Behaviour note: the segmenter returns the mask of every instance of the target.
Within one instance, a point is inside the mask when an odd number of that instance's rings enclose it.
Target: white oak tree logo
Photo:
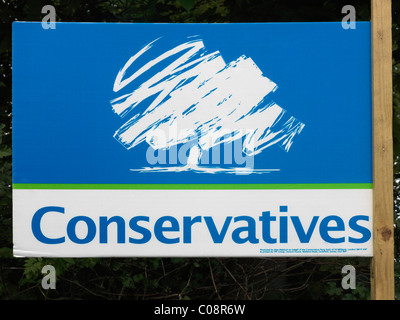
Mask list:
[[[122,118],[130,118],[114,133],[114,138],[122,144],[126,149],[130,149],[145,141],[148,145],[147,160],[149,164],[161,163],[166,158],[160,155],[167,150],[176,150],[180,165],[160,167],[153,166],[131,170],[146,171],[181,171],[192,170],[198,172],[213,173],[224,172],[237,174],[270,172],[271,169],[254,169],[254,156],[270,146],[277,145],[288,152],[293,142],[294,137],[302,131],[304,124],[290,115],[267,96],[277,89],[277,85],[265,76],[252,59],[243,55],[234,61],[226,63],[218,51],[208,53],[201,38],[192,37],[185,42],[144,63],[143,58],[160,39],[153,40],[130,58],[116,76],[113,89],[116,93],[125,88],[129,88],[129,93],[123,94],[111,101],[112,110]],[[233,164],[232,157],[224,157],[224,161],[220,162],[220,157],[213,157],[213,166],[209,166],[209,152],[218,148],[222,143],[229,151],[228,144],[233,151],[235,163],[245,163],[245,167],[221,167],[214,164]],[[145,108],[137,107],[144,102]],[[179,153],[176,146],[180,146]]]

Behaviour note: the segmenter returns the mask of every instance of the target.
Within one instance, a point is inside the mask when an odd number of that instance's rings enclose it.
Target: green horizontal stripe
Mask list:
[[[372,189],[372,183],[344,183],[322,184],[34,184],[17,183],[13,184],[13,189],[75,189],[118,190],[235,190],[258,189],[276,190],[285,189],[366,189]]]

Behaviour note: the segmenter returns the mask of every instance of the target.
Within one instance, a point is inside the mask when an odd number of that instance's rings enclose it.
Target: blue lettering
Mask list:
[[[310,240],[314,230],[317,222],[319,218],[318,216],[314,216],[311,222],[307,232],[305,232],[305,231],[300,220],[298,216],[292,216],[290,217],[299,239],[301,243],[308,243]]]
[[[346,242],[347,238],[349,243],[365,243],[371,239],[371,232],[368,228],[363,226],[362,221],[369,221],[369,217],[365,215],[356,215],[345,221],[340,216],[334,215],[326,216],[319,222],[320,215],[310,217],[311,221],[308,227],[304,225],[300,216],[288,216],[288,206],[279,206],[279,215],[273,216],[270,211],[263,212],[257,219],[252,216],[244,215],[235,217],[229,216],[224,217],[223,225],[217,226],[212,216],[188,216],[180,217],[179,222],[174,216],[161,216],[154,224],[149,224],[151,218],[147,216],[133,216],[129,221],[129,227],[136,234],[128,238],[130,244],[143,244],[149,242],[153,236],[160,242],[166,244],[175,244],[181,242],[185,244],[191,244],[193,227],[197,223],[202,223],[203,218],[212,241],[216,244],[224,243],[231,222],[244,222],[231,228],[231,236],[234,243],[239,244],[249,243],[258,244],[262,235],[262,241],[269,244],[280,243],[288,243],[289,231],[294,230],[300,243],[309,243],[319,223],[319,235],[321,239],[328,243],[334,244]],[[116,229],[116,239],[113,240],[119,243],[126,243],[126,224],[125,217],[119,216],[100,216],[97,222],[86,216],[75,216],[65,222],[65,236],[50,238],[46,234],[43,217],[49,212],[65,214],[65,207],[49,206],[37,210],[32,217],[31,226],[32,233],[37,240],[45,244],[57,244],[64,243],[67,238],[72,242],[78,244],[86,244],[94,240],[99,227],[99,236],[98,240],[101,245],[109,242],[109,230],[113,224]],[[87,227],[87,231],[82,235],[76,226],[81,223]],[[354,232],[348,237],[343,233],[346,229]],[[261,236],[257,237],[258,228],[257,224],[261,224]],[[203,223],[200,228],[204,233],[205,227]],[[64,223],[64,217],[60,221]],[[146,223],[141,225],[141,221]]]
[[[125,221],[122,217],[118,216],[114,216],[109,219],[106,217],[102,216],[98,219],[100,224],[99,231],[100,243],[107,243],[108,241],[108,228],[109,224],[115,222],[117,225],[117,242],[120,243],[125,243]]]
[[[234,218],[234,222],[241,221],[246,221],[248,225],[244,227],[237,228],[233,231],[232,236],[233,241],[236,243],[240,244],[244,243],[248,241],[251,243],[259,243],[259,241],[256,237],[255,230],[256,232],[256,223],[254,219],[248,216],[240,216]],[[243,232],[247,232],[247,237],[245,238],[241,238],[239,234]]]
[[[36,211],[36,212],[33,216],[31,223],[31,227],[33,234],[37,240],[43,243],[48,244],[59,244],[65,242],[65,237],[53,238],[49,238],[47,237],[42,233],[40,225],[42,217],[47,213],[50,212],[56,212],[64,214],[64,208],[62,207],[48,206],[50,207],[44,207]]]
[[[129,221],[129,225],[132,230],[139,233],[143,236],[141,239],[137,239],[130,237],[129,236],[129,241],[130,243],[139,244],[143,244],[148,242],[151,238],[151,233],[148,229],[138,225],[138,221],[144,221],[149,222],[149,217],[145,216],[136,216]]]
[[[80,244],[85,244],[90,242],[94,239],[96,232],[96,226],[93,220],[88,217],[84,216],[76,216],[69,221],[67,227],[67,234],[70,240],[75,243]],[[87,227],[87,236],[82,239],[78,238],[76,234],[76,226],[78,222],[79,222],[82,221],[86,223]]]
[[[214,222],[212,217],[204,217],[207,226],[214,243],[222,243],[223,241],[232,218],[231,216],[227,216],[225,220],[224,224],[220,233],[219,234],[217,230]]]
[[[332,243],[341,243],[345,241],[345,238],[343,237],[338,238],[334,238],[329,235],[329,231],[343,231],[345,230],[345,226],[343,221],[340,217],[332,215],[326,217],[321,221],[320,226],[320,232],[321,238],[327,242]],[[334,226],[328,226],[329,222],[330,222],[333,221],[337,224]]]
[[[286,216],[283,216],[279,217],[279,225],[280,231],[279,235],[280,239],[280,243],[288,243],[288,217]]]
[[[179,224],[177,220],[174,217],[170,216],[166,216],[159,218],[156,222],[154,228],[154,233],[157,239],[161,242],[167,244],[171,244],[178,243],[179,241],[179,237],[174,238],[170,239],[165,237],[163,233],[167,231],[170,232],[179,231]],[[164,223],[169,221],[171,225],[172,226],[164,226]]]
[[[287,243],[288,241],[288,217],[286,216],[280,216],[279,221],[280,231],[279,235],[280,237],[280,243]],[[280,206],[280,211],[281,213],[285,213],[288,212],[288,207],[286,206]]]
[[[349,220],[349,225],[351,229],[362,234],[362,238],[357,238],[349,237],[349,242],[354,243],[363,243],[367,241],[371,238],[371,231],[366,228],[357,224],[359,220],[369,221],[369,217],[367,216],[358,215],[353,217]]]
[[[201,222],[201,216],[196,216],[196,217],[192,219],[192,217],[184,217],[183,220],[183,242],[186,243],[191,243],[192,241],[191,237],[192,231],[191,226],[195,223]]]
[[[270,215],[270,211],[265,211],[267,212],[262,212],[262,214],[259,218],[259,219],[262,223],[262,234],[263,240],[267,243],[275,243],[278,241],[277,240],[271,237],[270,233],[271,227],[270,223],[272,222],[270,221],[276,221],[276,217]]]

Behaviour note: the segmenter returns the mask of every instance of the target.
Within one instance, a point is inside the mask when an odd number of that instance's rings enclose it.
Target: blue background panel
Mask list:
[[[339,23],[166,24],[59,23],[55,29],[42,30],[41,23],[17,22],[13,24],[13,183],[272,183],[372,183],[372,123],[370,22],[358,22],[355,30],[344,30]],[[130,57],[151,41],[160,37],[161,50],[165,51],[194,35],[201,36],[208,52],[219,51],[226,62],[234,61],[243,54],[253,59],[264,75],[276,83],[279,87],[272,97],[275,102],[305,124],[303,131],[295,139],[289,153],[276,146],[266,149],[255,157],[255,168],[277,168],[281,170],[265,174],[240,175],[226,174],[209,174],[189,172],[169,173],[140,173],[129,169],[145,167],[146,142],[128,151],[112,137],[115,132],[125,121],[113,112],[109,101],[120,95],[113,92],[113,86],[116,75]]]

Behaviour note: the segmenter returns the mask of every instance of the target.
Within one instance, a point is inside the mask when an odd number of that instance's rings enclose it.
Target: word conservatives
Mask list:
[[[371,232],[367,227],[370,216],[364,215],[354,215],[345,219],[337,215],[317,216],[300,216],[289,213],[289,206],[280,206],[278,211],[275,215],[270,211],[263,211],[257,216],[242,215],[236,216],[182,216],[178,218],[168,215],[154,217],[143,215],[137,215],[127,218],[118,215],[91,217],[83,215],[74,215],[63,207],[50,206],[41,208],[34,213],[31,223],[31,229],[35,238],[41,243],[54,245],[69,242],[81,245],[96,242],[103,244],[110,243],[140,245],[155,241],[167,245],[201,243],[220,244],[224,243],[245,244],[276,244],[295,243],[308,244],[311,240],[331,244],[351,243],[360,244],[368,242],[371,237]],[[49,219],[58,225],[56,236]]]

